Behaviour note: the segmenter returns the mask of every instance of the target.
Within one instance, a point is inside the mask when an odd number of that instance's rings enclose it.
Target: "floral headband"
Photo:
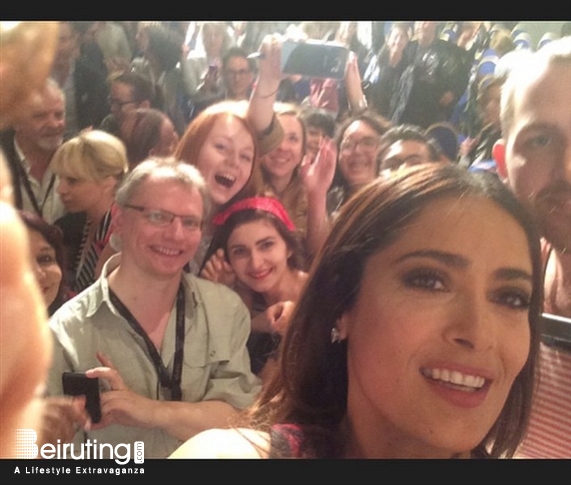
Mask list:
[[[222,212],[216,215],[213,219],[213,224],[217,226],[222,226],[231,215],[240,211],[250,209],[263,211],[271,214],[278,218],[286,226],[288,230],[294,232],[295,230],[295,226],[286,210],[279,200],[272,197],[252,197],[238,201]]]

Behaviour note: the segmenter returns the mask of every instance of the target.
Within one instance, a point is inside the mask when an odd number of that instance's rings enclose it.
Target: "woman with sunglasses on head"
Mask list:
[[[512,456],[525,435],[530,412],[537,366],[543,301],[541,253],[538,232],[530,216],[507,187],[494,176],[486,173],[475,174],[453,165],[430,165],[409,168],[386,180],[379,178],[350,199],[341,211],[311,271],[282,342],[278,369],[239,428],[208,431],[188,441],[172,457],[391,458],[496,458]]]

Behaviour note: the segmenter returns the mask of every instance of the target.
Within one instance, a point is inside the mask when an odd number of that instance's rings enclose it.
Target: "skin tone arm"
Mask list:
[[[345,74],[345,83],[348,103],[352,112],[359,112],[368,106],[362,88],[362,84],[357,62],[357,56],[352,52],[350,52],[348,57],[347,66]]]
[[[266,36],[263,42],[260,50],[263,55],[259,60],[259,74],[249,102],[247,117],[254,127],[257,132],[261,133],[268,129],[274,116],[274,112],[273,107],[282,76],[280,65],[281,55],[281,44],[276,36]]]
[[[309,156],[305,156],[300,168],[300,174],[307,194],[308,202],[308,213],[306,243],[311,255],[315,255],[319,250],[327,237],[329,230],[329,221],[327,216],[326,199],[327,193],[332,183],[334,177],[336,164],[337,152],[335,144],[332,139],[324,139],[322,143],[315,159],[312,163]]]
[[[181,440],[185,440],[206,429],[228,427],[230,420],[238,415],[239,411],[227,403],[220,401],[205,401],[193,403],[184,402],[160,401],[147,398],[133,392],[125,384],[119,373],[109,358],[98,352],[97,357],[103,366],[86,371],[87,376],[93,378],[97,377],[105,379],[109,382],[111,390],[101,394],[102,419],[100,423],[91,425],[92,430],[102,429],[112,424],[145,428],[160,428],[170,435]]]

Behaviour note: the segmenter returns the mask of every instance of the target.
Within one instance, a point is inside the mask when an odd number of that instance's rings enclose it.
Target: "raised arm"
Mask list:
[[[306,191],[308,202],[308,211],[306,243],[312,257],[319,251],[325,240],[329,231],[329,223],[326,204],[327,193],[332,183],[335,172],[337,153],[335,143],[332,139],[326,138],[322,142],[316,158],[311,162],[310,157],[306,156],[302,162],[300,174]]]
[[[263,41],[260,49],[261,55],[259,60],[258,77],[250,98],[247,115],[248,119],[258,133],[263,133],[270,129],[274,115],[274,104],[282,77],[280,65],[281,57],[281,43],[278,36],[266,36]]]
[[[357,61],[357,57],[354,52],[350,52],[347,63],[347,68],[345,74],[345,82],[347,99],[351,112],[357,113],[367,108],[367,103],[366,98],[362,89],[362,84]]]

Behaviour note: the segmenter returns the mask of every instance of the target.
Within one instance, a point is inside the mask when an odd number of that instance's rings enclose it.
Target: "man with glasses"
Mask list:
[[[193,116],[195,116],[207,107],[217,102],[224,100],[248,100],[250,96],[255,76],[255,61],[248,58],[248,53],[243,49],[239,47],[234,47],[229,49],[223,57],[221,71],[222,71],[221,82],[218,82],[217,73],[208,73],[204,82],[197,91],[193,98],[194,106]]]
[[[184,440],[205,429],[228,426],[239,411],[250,404],[260,389],[259,381],[251,372],[246,344],[250,331],[249,312],[238,295],[226,287],[184,272],[183,268],[193,258],[201,240],[203,219],[210,209],[204,181],[194,166],[171,160],[142,162],[129,174],[115,196],[118,209],[113,237],[117,238],[122,251],[105,263],[100,280],[64,306],[49,321],[56,338],[54,357],[48,387],[50,394],[62,394],[62,372],[87,372],[87,377],[98,378],[105,387],[101,395],[102,421],[76,433],[74,447],[87,439],[114,445],[144,441],[146,458],[165,458]]]
[[[150,81],[142,75],[135,73],[130,72],[120,74],[114,77],[110,84],[110,94],[109,98],[110,114],[102,121],[100,129],[121,138],[120,127],[128,113],[140,108],[144,109],[153,108],[161,109],[156,99],[154,89]]]

